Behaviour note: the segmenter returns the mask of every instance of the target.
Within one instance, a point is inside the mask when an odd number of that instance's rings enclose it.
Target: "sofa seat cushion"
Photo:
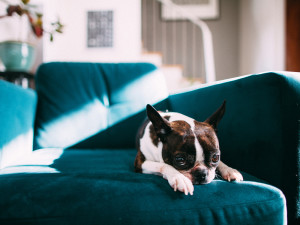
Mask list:
[[[42,149],[32,153],[31,157],[20,160],[17,165],[1,169],[0,184],[0,224],[181,224],[213,224],[283,224],[285,217],[285,199],[281,191],[272,186],[254,181],[254,177],[244,175],[249,181],[231,183],[220,180],[215,180],[211,183],[206,185],[196,185],[193,196],[186,196],[182,193],[173,191],[166,180],[159,176],[135,173],[133,165],[136,150],[87,150]]]

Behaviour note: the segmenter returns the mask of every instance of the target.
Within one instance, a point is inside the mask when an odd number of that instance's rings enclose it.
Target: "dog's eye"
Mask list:
[[[214,163],[218,163],[220,159],[220,155],[216,154],[215,153],[212,157],[212,162]]]
[[[175,160],[178,165],[185,165],[186,163],[186,158],[183,156],[177,156],[176,155]]]

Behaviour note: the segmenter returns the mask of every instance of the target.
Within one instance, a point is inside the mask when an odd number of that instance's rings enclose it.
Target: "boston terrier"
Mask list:
[[[158,112],[155,108],[150,105],[146,106],[148,118],[139,130],[137,138],[137,144],[138,150],[135,161],[135,171],[148,174],[155,174],[163,176],[174,190],[183,192],[186,195],[190,194],[193,195],[194,188],[193,184],[208,184],[216,177],[216,169],[224,180],[231,181],[242,181],[244,177],[236,170],[229,167],[220,161],[220,151],[219,142],[216,133],[218,124],[224,115],[226,102],[224,102],[221,107],[207,119],[203,122],[199,122],[182,114],[173,112]]]

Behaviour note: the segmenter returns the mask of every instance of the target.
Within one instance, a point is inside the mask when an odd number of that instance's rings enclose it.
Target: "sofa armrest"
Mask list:
[[[289,211],[289,216],[300,218],[299,179],[299,163],[300,159],[299,154],[300,146],[299,142],[300,136],[300,73],[287,73],[268,73],[246,76],[234,79],[224,81],[197,89],[173,95],[169,97],[170,110],[180,112],[190,116],[198,120],[203,121],[221,105],[224,100],[227,100],[227,107],[224,117],[219,125],[218,134],[220,142],[222,156],[222,160],[230,166],[254,175],[280,188],[286,195]]]
[[[36,93],[32,90],[28,89],[24,89],[20,87],[10,83],[0,80],[0,128],[0,169],[10,165],[12,163],[18,158],[22,156],[31,152],[33,144],[33,133],[35,113],[36,109],[37,98]]]

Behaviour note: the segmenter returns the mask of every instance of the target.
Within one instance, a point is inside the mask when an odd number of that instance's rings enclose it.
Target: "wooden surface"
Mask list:
[[[300,72],[300,1],[298,0],[286,0],[286,70],[291,71]]]

